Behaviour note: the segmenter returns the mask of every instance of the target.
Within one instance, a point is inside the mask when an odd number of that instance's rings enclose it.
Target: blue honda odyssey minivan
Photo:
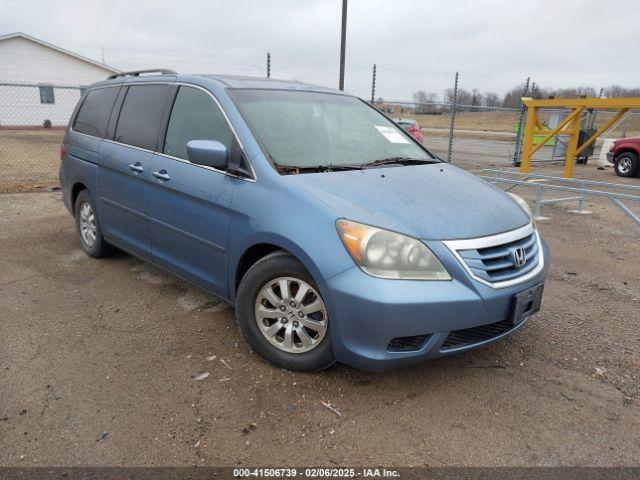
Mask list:
[[[74,216],[80,243],[88,255],[102,258],[117,248],[150,262],[234,305],[240,330],[252,348],[272,363],[290,370],[313,371],[325,368],[337,361],[363,369],[380,370],[487,345],[519,329],[539,309],[549,263],[548,249],[536,228],[526,202],[438,159],[380,112],[362,100],[340,91],[295,82],[225,76],[183,75],[161,70],[121,73],[89,87],[74,112],[62,147],[60,177],[65,205]]]

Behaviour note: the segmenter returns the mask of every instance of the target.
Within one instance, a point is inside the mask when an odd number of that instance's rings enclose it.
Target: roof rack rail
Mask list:
[[[109,79],[114,79],[119,77],[123,77],[132,76],[138,77],[142,74],[158,73],[162,75],[177,75],[177,72],[167,69],[149,69],[147,70],[139,70],[122,72],[111,75],[106,78]]]

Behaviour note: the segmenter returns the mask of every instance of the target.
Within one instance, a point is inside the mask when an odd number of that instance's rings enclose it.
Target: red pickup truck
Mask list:
[[[609,151],[606,155],[607,160],[614,165],[615,172],[618,176],[625,177],[635,177],[640,171],[640,137],[630,137],[614,141]]]

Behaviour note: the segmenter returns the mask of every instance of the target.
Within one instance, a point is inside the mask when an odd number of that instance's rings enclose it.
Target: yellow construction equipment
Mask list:
[[[521,173],[530,173],[531,159],[534,153],[558,134],[567,135],[569,139],[567,147],[564,176],[566,178],[572,178],[576,157],[619,120],[632,108],[640,108],[640,98],[563,98],[543,99],[521,98],[527,109],[522,148]],[[578,141],[580,133],[580,122],[583,112],[588,109],[605,109],[618,112],[581,145],[578,148]],[[552,109],[569,109],[570,113],[555,129],[549,130],[543,126],[538,116],[538,111],[543,108]],[[534,142],[535,136],[543,136],[543,140]]]

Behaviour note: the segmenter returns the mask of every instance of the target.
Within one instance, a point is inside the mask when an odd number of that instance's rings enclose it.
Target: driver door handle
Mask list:
[[[158,179],[162,181],[169,181],[170,177],[165,169],[161,169],[163,170],[152,172],[153,176]]]

